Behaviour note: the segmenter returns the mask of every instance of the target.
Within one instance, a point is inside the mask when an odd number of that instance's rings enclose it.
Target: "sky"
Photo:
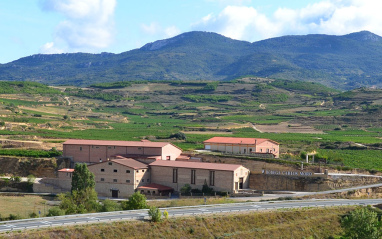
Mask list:
[[[142,47],[146,43],[173,37],[182,33],[192,31],[202,31],[215,32],[234,39],[253,42],[265,39],[287,35],[325,34],[334,35],[343,35],[364,30],[370,31],[382,37],[382,1],[378,0],[229,0],[146,0],[142,1],[124,0],[0,0],[0,63],[4,64],[26,56],[37,54],[48,54],[81,52],[94,53],[106,52],[119,53]]]

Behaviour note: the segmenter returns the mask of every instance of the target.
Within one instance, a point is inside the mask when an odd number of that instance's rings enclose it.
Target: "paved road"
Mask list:
[[[244,212],[266,210],[272,210],[286,208],[317,207],[343,206],[346,205],[369,205],[380,204],[382,203],[382,199],[375,199],[353,200],[339,199],[341,200],[317,200],[295,201],[262,202],[233,203],[231,204],[205,205],[200,206],[180,207],[161,209],[161,211],[167,210],[170,217],[181,216],[201,215],[221,213]],[[85,214],[51,217],[0,222],[0,232],[16,230],[33,229],[47,227],[81,224],[89,223],[106,222],[122,220],[131,220],[136,219],[140,220],[149,218],[148,215],[147,210],[133,210],[129,211],[124,211],[100,213]]]

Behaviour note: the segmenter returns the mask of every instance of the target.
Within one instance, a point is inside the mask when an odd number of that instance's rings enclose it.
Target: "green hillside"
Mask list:
[[[252,43],[230,39],[215,33],[203,32],[188,32],[169,39],[161,40],[147,44],[141,48],[117,54],[106,53],[96,54],[79,53],[47,55],[35,55],[27,57],[5,64],[0,65],[0,80],[16,81],[34,81],[52,85],[70,85],[83,86],[105,82],[151,80],[217,80],[221,81],[234,79],[246,75],[274,78],[318,82],[339,89],[346,90],[366,86],[382,86],[382,70],[379,66],[382,59],[382,38],[372,33],[365,31],[342,36],[315,35],[297,36],[285,36]]]

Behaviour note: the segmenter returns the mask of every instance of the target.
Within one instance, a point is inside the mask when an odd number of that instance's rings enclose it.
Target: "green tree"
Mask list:
[[[128,201],[124,201],[120,204],[122,204],[122,209],[124,210],[128,210],[143,209],[147,208],[146,196],[137,191],[129,197]]]
[[[151,218],[151,221],[156,222],[162,221],[161,220],[161,216],[162,216],[161,212],[159,208],[154,206],[151,206],[149,209],[148,213]]]
[[[381,228],[381,224],[378,218],[377,213],[373,211],[366,207],[362,207],[355,210],[350,213],[350,215],[346,216],[342,219],[341,224],[344,229],[345,233],[345,238],[363,239],[366,238],[371,239],[378,238],[382,238]]]
[[[84,162],[83,164],[79,163],[81,164],[76,164],[74,170],[73,174],[71,187],[71,191],[75,190],[78,191],[83,191],[89,188],[94,188],[95,186],[95,181],[94,174],[88,170],[87,166]]]
[[[59,208],[64,210],[66,214],[94,212],[98,211],[100,209],[100,205],[98,202],[98,198],[97,194],[95,190],[95,183],[94,174],[89,171],[86,164],[76,164],[73,174],[72,181],[71,193],[61,194],[58,196],[61,201]]]

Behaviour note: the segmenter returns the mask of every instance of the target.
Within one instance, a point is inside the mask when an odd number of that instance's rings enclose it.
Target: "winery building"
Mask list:
[[[269,139],[259,138],[247,138],[225,137],[214,137],[203,142],[204,144],[204,149],[208,150],[234,154],[252,155],[257,156],[270,156],[275,158],[279,158],[279,143]]]
[[[128,158],[132,158],[149,163],[158,160],[175,160],[182,154],[182,150],[173,144],[166,142],[152,142],[147,140],[137,141],[117,141],[95,140],[88,140],[70,139],[63,143],[63,156],[71,159],[75,163],[80,162],[89,164],[103,162],[115,156],[122,156]]]

